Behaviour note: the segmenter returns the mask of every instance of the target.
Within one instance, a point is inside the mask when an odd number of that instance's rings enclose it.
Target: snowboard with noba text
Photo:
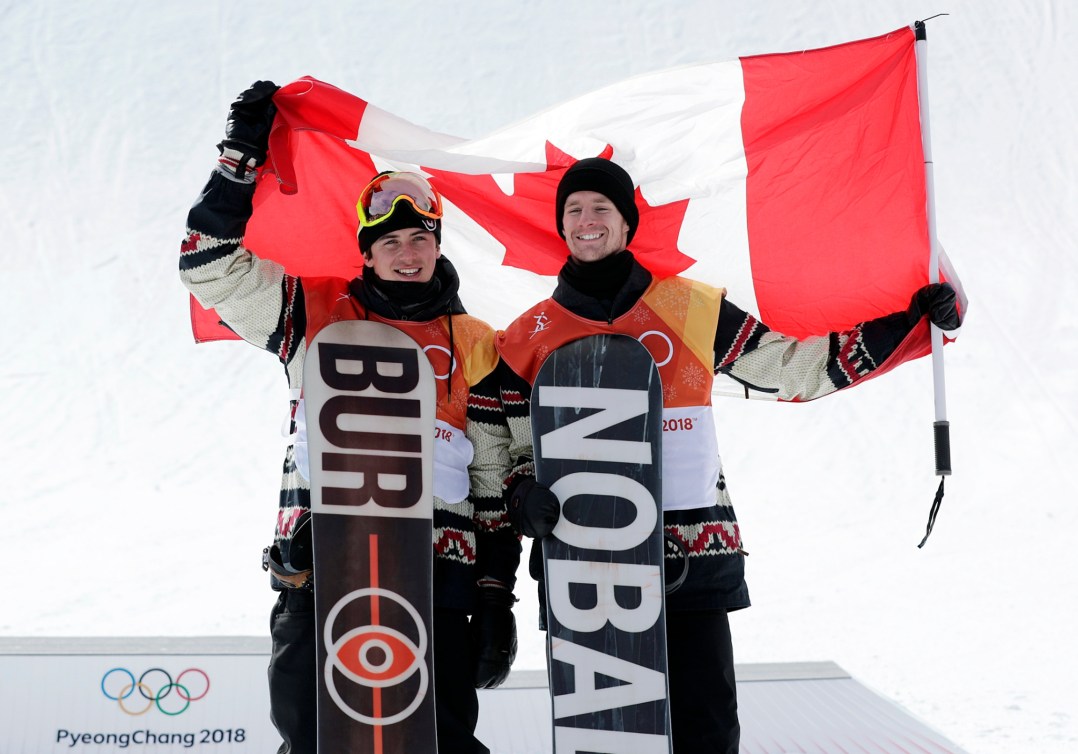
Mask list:
[[[411,338],[387,324],[365,321],[340,321],[326,326],[308,346],[304,372],[304,398],[310,458],[315,596],[318,633],[318,748],[321,753],[436,754],[432,651],[432,489],[435,398],[434,376],[425,354]]]
[[[546,358],[536,378],[530,402],[537,481],[551,489],[561,502],[561,517],[552,534],[542,539],[547,609],[548,653],[555,752],[640,752],[666,754],[671,750],[667,679],[661,478],[662,389],[657,367],[647,350],[634,338],[622,335],[594,335],[563,345]]]

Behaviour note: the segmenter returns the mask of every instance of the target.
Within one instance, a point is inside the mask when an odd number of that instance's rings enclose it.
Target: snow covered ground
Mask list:
[[[745,537],[754,607],[733,616],[738,661],[832,660],[974,753],[1078,751],[1078,657],[1072,637],[1078,614],[1078,490],[1073,473],[1078,443],[1078,261],[1078,190],[1077,6],[1065,0],[984,0],[793,3],[776,0],[692,0],[671,4],[643,0],[360,4],[337,2],[159,0],[153,3],[55,1],[0,4],[0,166],[0,222],[9,356],[1,368],[9,477],[0,496],[7,603],[0,613],[0,636],[264,634],[271,596],[257,561],[272,532],[286,388],[274,358],[239,343],[193,346],[175,261],[186,212],[213,164],[228,103],[252,81],[314,75],[419,124],[461,136],[479,136],[568,98],[636,74],[687,63],[822,46],[879,34],[942,11],[952,14],[929,23],[931,109],[940,236],[973,301],[967,325],[947,357],[954,470],[934,536],[917,550],[933,492],[931,367],[925,359],[843,395],[799,406],[725,401],[719,405],[720,445]],[[522,668],[542,668],[543,652],[528,584],[521,586]],[[486,299],[481,314],[505,325],[525,302]],[[466,304],[483,298],[483,275],[478,270],[465,280]]]

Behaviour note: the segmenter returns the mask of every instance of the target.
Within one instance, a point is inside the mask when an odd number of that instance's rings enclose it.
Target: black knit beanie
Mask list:
[[[433,232],[436,240],[440,245],[441,221],[425,217],[417,213],[407,201],[400,201],[394,208],[388,218],[371,227],[361,227],[358,232],[358,243],[363,254],[367,256],[374,242],[384,235],[401,229],[414,227]]]
[[[577,162],[566,171],[558,186],[556,196],[556,224],[559,234],[564,239],[563,213],[567,197],[576,191],[592,191],[602,194],[610,200],[628,225],[627,243],[631,242],[639,223],[639,213],[635,201],[635,189],[631,178],[625,170],[610,160],[596,157],[583,159]]]

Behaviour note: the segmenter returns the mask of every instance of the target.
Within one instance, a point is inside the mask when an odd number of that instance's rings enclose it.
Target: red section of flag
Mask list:
[[[747,214],[752,271],[761,319],[775,330],[799,337],[845,328],[873,317],[906,308],[912,291],[928,282],[929,240],[927,230],[925,171],[920,130],[914,34],[909,28],[868,40],[796,54],[767,55],[742,59],[745,87],[742,129],[748,167]]]
[[[260,176],[254,200],[254,209],[243,243],[258,255],[280,261],[292,275],[336,275],[353,278],[363,266],[355,237],[358,222],[354,206],[361,190],[377,172],[369,154],[346,145],[346,141],[356,139],[367,103],[352,95],[324,83],[303,78],[284,87],[273,97],[279,109],[270,140],[269,158]]]
[[[369,154],[347,146],[345,142],[356,138],[367,102],[332,86],[309,79],[302,79],[282,87],[274,97],[278,112],[270,139],[269,158],[261,170],[253,203],[254,211],[244,236],[244,245],[260,256],[280,262],[291,275],[334,275],[349,278],[359,275],[362,263],[355,237],[358,222],[354,207],[361,189],[377,172]],[[197,342],[237,338],[219,319],[214,311],[206,310],[191,299],[192,330]]]

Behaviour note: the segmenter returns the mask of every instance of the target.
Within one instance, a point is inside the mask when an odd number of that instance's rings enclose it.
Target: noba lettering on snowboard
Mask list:
[[[560,521],[543,543],[547,606],[548,650],[556,752],[632,752],[636,754],[668,754],[670,747],[664,592],[661,492],[662,390],[657,368],[647,350],[631,336],[597,334],[568,344],[551,353],[540,369],[533,389],[531,407],[537,480],[555,492],[563,507]]]
[[[411,338],[386,324],[364,321],[342,321],[325,326],[309,346],[304,370],[304,399],[310,458],[316,612],[319,630],[318,748],[324,752],[370,752],[378,754],[436,752],[431,636],[432,612],[432,486],[435,396],[434,377],[424,353]]]

